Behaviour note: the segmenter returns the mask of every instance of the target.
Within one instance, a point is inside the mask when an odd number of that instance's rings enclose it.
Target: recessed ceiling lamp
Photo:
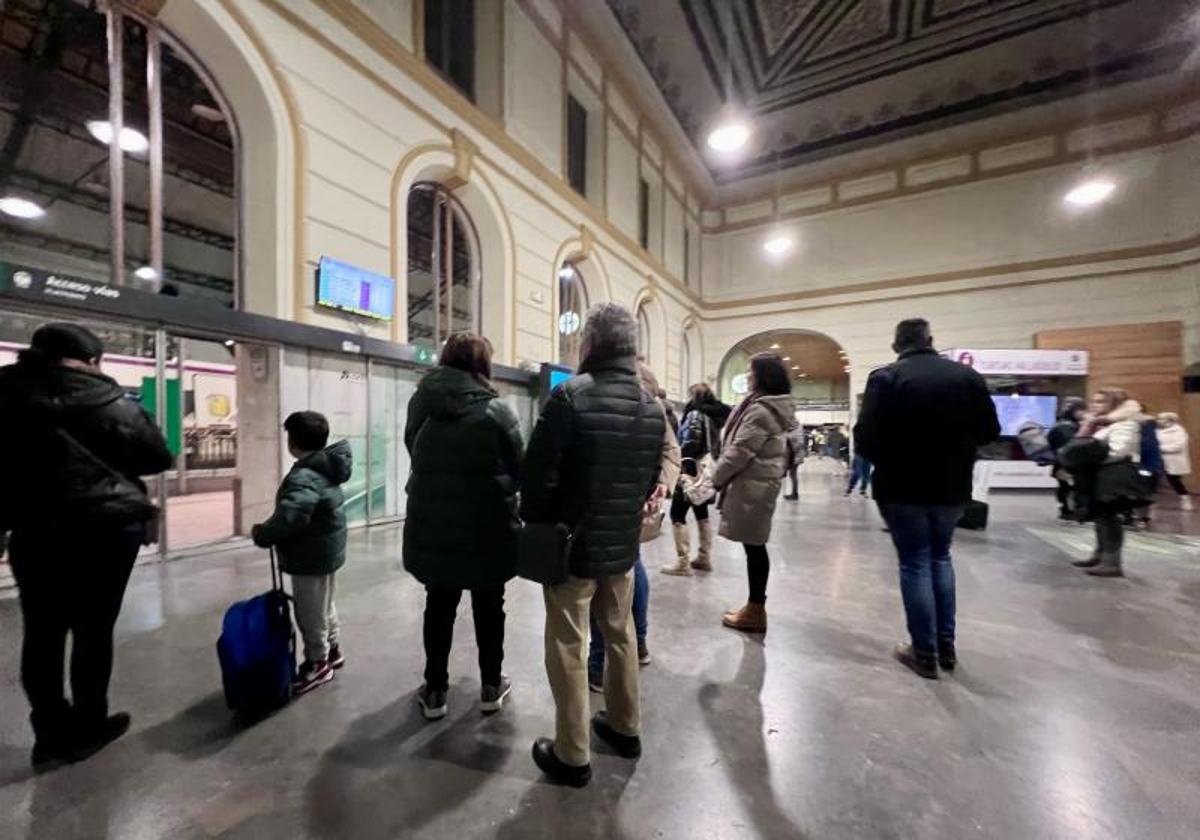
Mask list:
[[[5,196],[0,199],[0,211],[10,216],[25,219],[33,219],[43,217],[46,211],[42,206],[30,200],[14,196]]]
[[[707,140],[709,147],[715,151],[725,154],[736,152],[744,146],[750,137],[750,130],[744,123],[732,122],[719,126],[709,133]]]
[[[150,281],[158,278],[158,273],[152,266],[144,265],[135,270],[134,273],[135,277],[144,280]]]
[[[210,122],[225,122],[225,115],[218,109],[201,103],[196,103],[191,106],[191,112],[196,116]]]
[[[784,361],[791,361],[791,357],[789,356],[783,356],[782,359]]]
[[[782,234],[777,234],[770,237],[763,245],[764,251],[773,256],[781,256],[791,250],[793,246],[793,240],[789,236]]]
[[[769,346],[771,350],[779,350],[781,346],[777,343],[773,343]]]
[[[129,127],[123,127],[120,132],[119,145],[124,152],[137,153],[146,151],[149,146],[149,142],[145,135]],[[113,132],[111,123],[105,120],[94,120],[86,123],[87,129],[96,139],[105,144],[111,144],[113,140]]]
[[[1116,188],[1115,182],[1107,179],[1099,178],[1085,181],[1072,189],[1065,195],[1064,200],[1071,205],[1083,207],[1095,205],[1109,198]]]

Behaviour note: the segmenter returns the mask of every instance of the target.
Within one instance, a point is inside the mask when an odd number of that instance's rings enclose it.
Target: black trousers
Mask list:
[[[431,690],[445,691],[449,685],[448,664],[457,609],[463,593],[462,589],[436,587],[427,587],[427,593],[423,632],[426,657],[425,682]],[[504,600],[504,584],[493,587],[470,589],[481,680],[482,685],[498,686],[501,680],[505,623]]]
[[[766,590],[769,573],[769,556],[765,545],[756,545],[742,544],[746,553],[749,591],[748,602],[756,604],[765,604],[766,598]]]
[[[144,533],[141,525],[123,527],[91,528],[82,526],[75,532],[56,533],[48,529],[14,532],[9,549],[11,565],[19,590],[24,629],[21,668],[22,683],[31,707],[31,722],[38,739],[64,738],[72,717],[83,727],[98,726],[108,715],[108,690],[113,664],[113,630]],[[71,703],[64,696],[65,649],[68,633],[72,641],[70,668]]]
[[[1180,475],[1167,474],[1167,481],[1175,493],[1180,496],[1187,496],[1189,493]]]
[[[707,520],[709,513],[709,504],[692,505],[681,487],[677,486],[673,495],[670,510],[670,521],[675,524],[682,524],[686,522],[688,510],[693,510],[697,521]]]

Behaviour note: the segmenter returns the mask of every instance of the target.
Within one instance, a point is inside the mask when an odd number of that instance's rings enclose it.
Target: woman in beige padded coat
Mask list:
[[[765,606],[769,561],[766,545],[769,539],[774,510],[788,466],[786,435],[796,424],[790,377],[781,358],[773,353],[759,353],[750,360],[749,393],[726,422],[721,454],[713,473],[713,486],[719,490],[718,507],[721,513],[719,533],[722,537],[743,544],[747,559],[749,597],[745,606],[725,613],[723,623],[728,627],[747,632],[765,632],[767,625]]]

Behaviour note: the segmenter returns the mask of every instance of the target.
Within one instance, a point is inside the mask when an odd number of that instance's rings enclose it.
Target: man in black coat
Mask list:
[[[49,324],[38,329],[17,363],[0,371],[0,437],[9,442],[10,475],[20,477],[20,487],[10,483],[0,507],[0,531],[11,532],[10,561],[19,590],[23,618],[22,683],[31,704],[31,721],[36,738],[32,759],[36,769],[85,758],[124,733],[131,722],[128,714],[109,715],[107,693],[113,658],[113,629],[148,520],[155,511],[139,477],[164,472],[174,461],[158,428],[116,382],[99,371],[103,345],[89,330],[72,324]],[[72,700],[68,703],[62,690],[67,634],[73,636],[70,675]]]
[[[901,589],[912,643],[897,647],[896,658],[921,676],[936,679],[939,666],[950,671],[955,667],[955,583],[950,551],[954,530],[971,495],[973,466],[979,447],[999,437],[1000,425],[983,377],[970,367],[942,358],[934,349],[928,321],[913,318],[897,325],[893,349],[900,355],[896,362],[871,373],[855,431],[857,452],[875,465],[874,494],[899,555]]]
[[[591,310],[582,335],[580,373],[554,390],[530,439],[522,474],[520,514],[525,522],[565,523],[574,534],[570,581],[545,588],[547,672],[557,707],[556,737],[538,739],[533,748],[534,761],[552,780],[581,787],[590,780],[589,695],[587,680],[587,641],[590,612],[598,619],[607,648],[606,707],[593,721],[593,729],[623,756],[635,759],[641,752],[637,649],[632,613],[633,567],[638,554],[642,509],[654,489],[664,448],[665,424],[662,408],[642,390],[636,367],[637,324],[630,312],[617,304],[600,304]]]

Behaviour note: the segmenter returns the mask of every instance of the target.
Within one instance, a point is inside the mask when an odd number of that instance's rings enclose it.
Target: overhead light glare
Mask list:
[[[710,148],[718,152],[725,153],[735,152],[744,146],[750,137],[750,130],[744,123],[734,122],[717,127],[708,136],[707,141]]]
[[[1115,182],[1105,179],[1092,179],[1084,182],[1073,188],[1065,195],[1064,200],[1069,204],[1082,207],[1091,206],[1104,201],[1109,198],[1116,188]]]
[[[564,281],[569,281],[574,277],[575,271],[574,267],[568,264],[560,268],[557,275],[559,280]]]
[[[119,146],[124,152],[139,153],[146,151],[149,146],[149,142],[145,135],[129,127],[123,127],[120,133]],[[86,123],[87,130],[98,140],[106,145],[113,143],[113,131],[111,123],[105,120],[94,120]]]
[[[144,265],[135,270],[134,273],[135,277],[144,280],[151,281],[158,278],[158,273],[152,266]]]
[[[792,239],[785,235],[776,235],[767,240],[763,245],[763,249],[769,254],[773,256],[780,256],[790,251],[793,245]]]
[[[777,350],[781,349],[780,345],[777,343],[773,343],[769,346],[771,350]]]
[[[14,196],[5,196],[0,199],[0,211],[10,216],[25,219],[33,219],[43,217],[46,211],[42,206],[30,200]]]

